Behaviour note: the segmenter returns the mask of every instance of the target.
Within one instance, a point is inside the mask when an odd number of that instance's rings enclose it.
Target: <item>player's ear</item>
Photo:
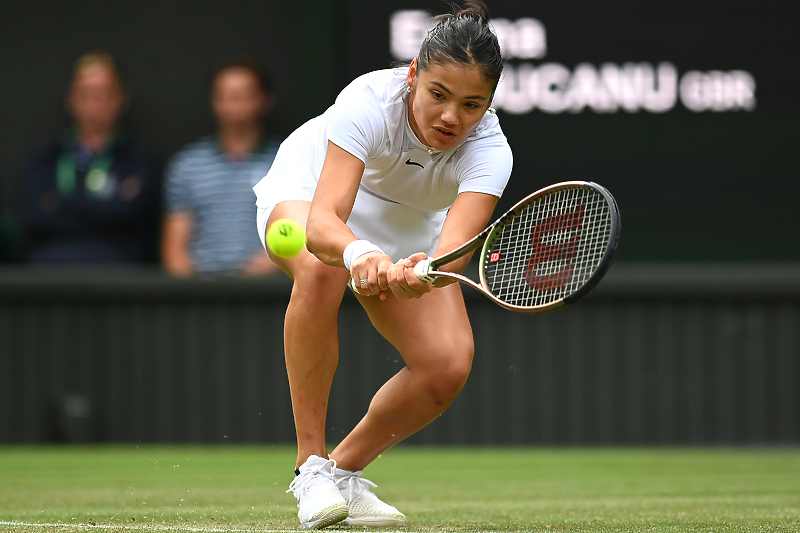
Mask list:
[[[418,72],[418,61],[416,57],[411,63],[407,75],[407,84],[410,91],[416,86],[416,80]]]

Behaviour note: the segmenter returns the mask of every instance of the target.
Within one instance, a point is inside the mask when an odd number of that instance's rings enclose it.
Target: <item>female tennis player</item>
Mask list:
[[[429,255],[441,255],[468,241],[485,227],[511,173],[512,153],[490,104],[504,65],[497,39],[490,29],[488,10],[480,0],[469,0],[463,10],[440,16],[410,66],[378,71],[361,76],[347,86],[324,114],[309,121],[284,141],[269,172],[256,187],[259,231],[262,241],[271,222],[289,217],[307,228],[307,249],[292,258],[271,257],[294,282],[284,326],[285,355],[298,442],[296,477],[290,486],[298,502],[300,521],[305,529],[317,529],[339,522],[364,526],[403,526],[406,516],[374,495],[361,471],[381,453],[433,421],[449,406],[465,384],[474,357],[472,332],[458,283],[424,283],[414,275],[412,266]],[[406,366],[380,388],[365,416],[329,455],[326,447],[325,424],[330,388],[338,360],[337,313],[350,276],[359,289],[357,297],[377,329],[401,354]],[[464,270],[468,256],[447,266],[454,271]]]

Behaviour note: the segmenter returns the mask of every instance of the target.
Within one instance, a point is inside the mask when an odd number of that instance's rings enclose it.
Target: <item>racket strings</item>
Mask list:
[[[511,305],[523,307],[540,307],[560,300],[579,290],[593,275],[605,255],[611,236],[611,212],[607,200],[599,191],[585,186],[558,190],[518,209],[512,219],[505,224],[484,247],[484,278],[488,289],[499,299]]]

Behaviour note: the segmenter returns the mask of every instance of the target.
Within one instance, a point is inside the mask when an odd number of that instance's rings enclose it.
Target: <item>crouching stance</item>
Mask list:
[[[485,227],[511,173],[512,153],[490,104],[503,67],[498,41],[489,27],[486,6],[476,0],[460,11],[439,17],[410,66],[367,73],[348,85],[324,114],[306,123],[284,141],[269,173],[256,187],[260,238],[273,221],[289,217],[306,227],[308,248],[292,258],[272,258],[294,282],[285,320],[284,347],[298,442],[296,477],[289,486],[298,501],[300,521],[305,529],[319,529],[338,522],[363,526],[404,526],[406,516],[370,491],[376,485],[361,476],[365,467],[384,451],[430,423],[448,407],[462,389],[469,374],[473,356],[472,333],[459,284],[420,281],[413,273],[413,266],[430,255],[440,255],[458,247]],[[352,277],[358,299],[375,327],[400,353],[406,366],[383,385],[375,395],[365,416],[330,454],[326,448],[325,425],[330,388],[339,357],[337,319],[341,299]],[[468,257],[448,265],[454,271],[464,270]]]

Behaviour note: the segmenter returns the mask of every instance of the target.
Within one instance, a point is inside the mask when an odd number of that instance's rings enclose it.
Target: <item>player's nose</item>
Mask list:
[[[453,106],[444,106],[446,107],[442,110],[441,119],[444,123],[450,126],[457,126],[460,120],[457,109]]]

